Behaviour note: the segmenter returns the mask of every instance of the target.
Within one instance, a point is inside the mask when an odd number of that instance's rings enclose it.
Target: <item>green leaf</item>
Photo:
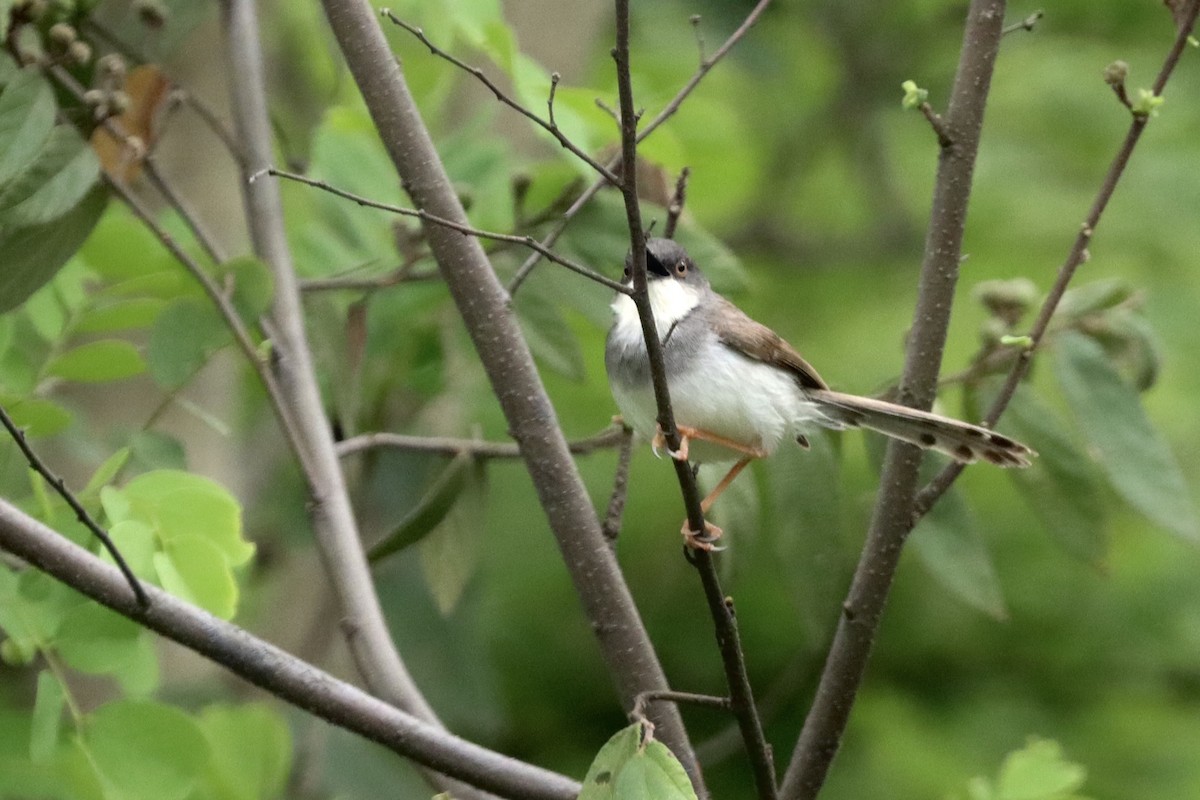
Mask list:
[[[123,447],[114,452],[98,467],[82,490],[78,493],[78,497],[87,497],[98,492],[100,488],[111,482],[127,462],[131,452],[129,447]]]
[[[209,745],[196,723],[182,711],[155,702],[138,700],[122,700],[101,707],[86,720],[83,728],[82,743],[108,790],[106,794],[126,800],[183,800],[201,776],[209,757]]]
[[[466,474],[463,490],[445,518],[419,545],[421,568],[440,613],[447,615],[454,610],[477,566],[480,548],[487,522],[485,501],[486,471],[482,462],[472,462]]]
[[[27,437],[34,438],[52,436],[66,429],[71,424],[73,417],[69,411],[52,401],[36,397],[16,397],[3,395],[1,401],[16,425],[24,431]]]
[[[208,771],[208,781],[212,786],[215,796],[225,800],[252,800],[281,796],[291,769],[292,755],[291,735],[285,720],[269,706],[259,704],[240,706],[210,706],[199,714],[200,729],[208,741],[212,755]]]
[[[1018,388],[1003,418],[1005,431],[1015,438],[1031,445],[1040,454],[1027,469],[1007,470],[1005,474],[1017,485],[1021,494],[1042,521],[1048,534],[1070,553],[1092,564],[1099,564],[1108,552],[1107,515],[1098,472],[1088,457],[1064,433],[1070,426],[1023,386]]]
[[[29,166],[5,186],[0,187],[0,230],[12,230],[33,226],[40,226],[58,219],[79,203],[98,179],[100,168],[99,161],[89,145],[72,126],[59,125],[54,127]]]
[[[209,539],[198,536],[175,536],[166,543],[164,550],[155,554],[153,559],[162,587],[173,594],[197,605],[223,619],[231,619],[236,610],[238,591],[232,573],[222,553]]]
[[[239,566],[249,560],[254,552],[254,546],[242,538],[241,507],[228,491],[208,478],[181,471],[161,470],[140,475],[118,492],[128,504],[128,512],[120,518],[138,519],[150,525],[166,545],[177,538],[196,537],[209,540],[224,557],[230,566]],[[102,492],[106,509],[112,517],[110,502]]]
[[[781,572],[781,583],[793,596],[809,642],[822,642],[832,633],[845,592],[845,581],[853,564],[840,538],[842,481],[840,470],[839,440],[827,432],[809,434],[810,450],[786,442],[772,458],[769,469],[765,469],[767,493],[771,510],[771,545]]]
[[[392,532],[370,548],[368,558],[373,563],[418,542],[436,528],[447,516],[467,484],[472,465],[472,458],[466,454],[461,454],[450,461],[417,504],[411,509]]]
[[[121,671],[136,655],[136,643],[144,630],[136,623],[102,606],[88,602],[82,603],[67,614],[56,635],[53,643],[67,664],[77,670],[91,674],[107,674]]]
[[[1133,296],[1134,290],[1127,280],[1120,278],[1110,278],[1093,281],[1067,290],[1064,294],[1055,314],[1058,317],[1068,317],[1075,318],[1112,308],[1123,303]]]
[[[582,381],[586,375],[582,350],[576,337],[566,320],[555,306],[537,290],[538,284],[531,283],[516,296],[514,304],[525,338],[532,352],[544,366],[574,381]]]
[[[910,548],[938,583],[964,602],[996,619],[1003,620],[1008,616],[1000,584],[990,557],[967,504],[959,492],[951,488],[918,523],[910,536]]]
[[[0,229],[0,264],[4,265],[0,272],[0,313],[16,307],[47,282],[80,247],[89,235],[107,204],[107,189],[96,187],[66,213],[51,222],[12,230]]]
[[[54,124],[56,106],[52,89],[37,67],[29,66],[19,71],[0,93],[0,188],[6,184],[32,161],[49,136]]]
[[[1026,747],[1007,756],[1001,768],[997,783],[997,800],[1067,800],[1067,795],[1081,788],[1086,780],[1086,769],[1065,759],[1060,746],[1056,741],[1032,739]]]
[[[1068,403],[1090,445],[1093,456],[1100,464],[1114,489],[1132,506],[1148,518],[1175,534],[1190,541],[1200,541],[1200,524],[1185,480],[1165,441],[1146,416],[1136,392],[1121,379],[1097,342],[1075,332],[1065,332],[1055,339],[1054,350],[1056,372]]]
[[[48,374],[79,382],[104,382],[120,380],[143,372],[146,365],[136,347],[128,341],[115,339],[103,339],[78,346],[63,353],[49,362],[45,370]]]
[[[209,358],[211,354],[228,343],[232,335],[215,310],[206,301],[195,298],[182,298],[170,304],[158,318],[151,332],[147,353],[147,366],[151,375],[160,386],[170,389],[177,388],[193,375]]]
[[[273,277],[268,267],[259,259],[249,256],[244,256],[229,260],[217,268],[214,278],[219,285],[233,287],[231,299],[242,320],[252,326],[269,308],[273,299],[274,290]]]
[[[114,545],[134,574],[141,579],[156,579],[157,575],[152,558],[157,550],[157,541],[154,529],[145,523],[134,519],[123,519],[109,527],[108,533]],[[109,503],[122,501],[123,497],[118,491],[107,487],[101,490],[101,495]],[[104,551],[101,556],[112,563],[111,555]]]
[[[107,333],[116,331],[148,328],[162,312],[167,304],[163,300],[156,298],[132,298],[119,300],[98,305],[85,311],[72,329],[77,333]]]
[[[43,669],[38,674],[36,696],[32,715],[29,750],[31,762],[44,763],[49,761],[57,748],[66,693],[62,683],[49,669]]]
[[[578,800],[695,800],[696,796],[685,771],[671,752],[660,742],[649,740],[643,744],[643,729],[639,722],[620,730],[601,749],[588,769]]]

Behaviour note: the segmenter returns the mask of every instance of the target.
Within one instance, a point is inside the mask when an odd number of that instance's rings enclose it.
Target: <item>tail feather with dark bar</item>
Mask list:
[[[1008,437],[983,427],[884,401],[825,390],[808,390],[807,397],[817,404],[836,426],[861,427],[925,448],[941,452],[960,462],[967,463],[983,460],[1002,467],[1026,467],[1036,453],[1029,447]]]

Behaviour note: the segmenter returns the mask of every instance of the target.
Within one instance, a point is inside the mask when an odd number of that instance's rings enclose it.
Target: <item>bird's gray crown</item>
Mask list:
[[[694,263],[685,250],[677,241],[664,238],[652,237],[646,239],[646,261],[647,275],[650,280],[673,277],[683,280],[698,272]],[[632,271],[632,250],[625,259],[625,280],[629,281]],[[679,265],[684,265],[682,270]]]

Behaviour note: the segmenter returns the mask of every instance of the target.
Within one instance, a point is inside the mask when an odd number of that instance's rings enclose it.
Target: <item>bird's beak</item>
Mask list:
[[[646,252],[646,258],[647,272],[662,277],[669,277],[670,273],[664,265],[647,249]]]

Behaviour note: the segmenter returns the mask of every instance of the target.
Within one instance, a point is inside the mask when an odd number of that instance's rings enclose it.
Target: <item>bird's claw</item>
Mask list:
[[[727,548],[714,544],[723,534],[723,530],[705,519],[705,529],[703,533],[691,529],[689,521],[685,520],[680,532],[684,538],[687,547],[694,550],[703,550],[707,552],[719,552]]]
[[[687,461],[689,452],[689,439],[687,435],[681,435],[679,450],[672,450],[667,446],[664,434],[660,426],[656,431],[655,435],[651,443],[652,451],[656,458],[661,458],[660,449],[665,450],[675,461]]]

